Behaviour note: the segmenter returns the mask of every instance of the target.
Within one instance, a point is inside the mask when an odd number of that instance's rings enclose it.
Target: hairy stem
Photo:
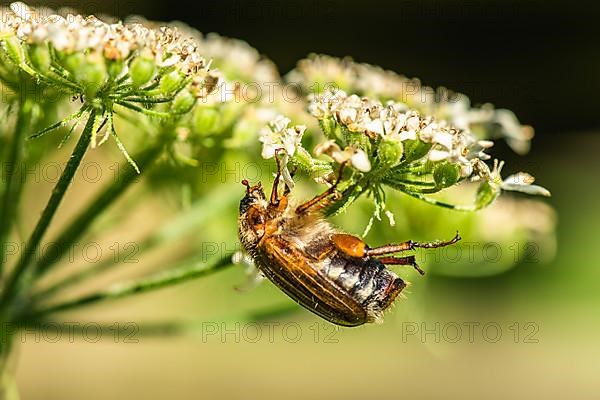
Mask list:
[[[53,242],[54,244],[37,263],[35,269],[34,273],[39,276],[45,274],[50,268],[54,264],[67,252],[71,245],[75,243],[87,230],[102,213],[107,208],[117,199],[137,180],[140,175],[132,168],[123,168],[122,171],[115,180],[104,188],[98,196],[87,205],[79,215],[75,217]],[[146,171],[162,152],[164,144],[161,140],[143,151],[135,157],[142,171]]]
[[[13,298],[18,291],[18,287],[22,276],[31,262],[33,257],[37,251],[41,241],[49,226],[82,160],[85,154],[90,142],[96,116],[96,111],[92,109],[85,127],[58,181],[53,190],[51,196],[46,205],[26,245],[22,254],[14,268],[11,275],[8,278],[0,299],[0,310],[4,309]]]
[[[110,300],[114,300],[136,294],[155,290],[211,274],[232,265],[231,260],[232,254],[228,254],[216,260],[208,263],[202,261],[194,260],[179,267],[155,274],[137,281],[126,283],[117,283],[104,290],[73,300],[53,305],[43,309],[26,314],[22,319],[26,320],[35,319],[49,314],[72,309],[91,304]]]

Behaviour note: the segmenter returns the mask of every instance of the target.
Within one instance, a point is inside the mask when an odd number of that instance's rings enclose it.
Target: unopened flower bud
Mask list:
[[[107,70],[108,74],[112,80],[114,80],[118,78],[122,73],[124,68],[124,64],[122,60],[118,59],[116,60],[109,60],[107,64]]]
[[[19,65],[24,62],[24,54],[22,46],[20,41],[16,37],[12,36],[4,39],[6,51],[9,57],[15,64]]]
[[[130,65],[129,69],[129,73],[132,81],[132,85],[134,88],[138,88],[149,82],[154,76],[156,72],[156,66],[154,60],[144,57],[138,57],[133,60]]]
[[[189,90],[183,90],[179,93],[175,97],[172,107],[174,112],[179,113],[185,113],[190,111],[194,105],[196,101],[195,97],[191,94]]]
[[[398,164],[403,154],[403,146],[402,142],[394,140],[382,140],[378,148],[378,158],[381,163],[387,167],[392,167]]]
[[[173,94],[171,93],[178,89],[181,85],[185,77],[181,72],[177,71],[173,71],[165,75],[161,78],[159,87],[161,92],[165,95]]]
[[[51,63],[51,57],[47,46],[41,45],[32,45],[29,50],[29,57],[34,67],[39,71],[44,73],[48,71]]]
[[[192,121],[193,127],[196,132],[200,134],[210,134],[215,132],[220,124],[220,115],[218,111],[211,107],[206,107],[198,106],[194,111]]]
[[[74,72],[75,80],[84,87],[85,92],[88,97],[93,97],[96,93],[104,84],[108,76],[106,65],[103,58],[98,53],[89,54],[81,66]]]
[[[445,188],[449,187],[453,185],[459,180],[460,176],[460,167],[451,163],[445,162],[438,165],[434,168],[433,175],[434,180],[438,188]]]

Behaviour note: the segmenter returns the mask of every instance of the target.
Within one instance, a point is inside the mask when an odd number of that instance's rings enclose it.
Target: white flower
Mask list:
[[[451,153],[450,152],[445,150],[431,149],[428,156],[430,161],[436,162],[448,159],[451,155]]]
[[[286,129],[282,137],[282,142],[286,151],[289,156],[293,156],[297,148],[301,146],[301,140],[304,133],[307,127],[303,125],[298,125],[291,128]]]
[[[363,150],[352,147],[346,147],[343,151],[333,140],[329,140],[320,144],[315,147],[314,152],[317,155],[325,154],[332,158],[336,163],[341,164],[348,162],[356,169],[362,172],[367,172],[371,170],[371,164],[368,155]]]
[[[283,149],[284,147],[282,143],[282,133],[291,121],[288,118],[278,115],[275,119],[271,120],[266,127],[261,130],[259,140],[263,145],[261,156],[265,159],[273,158],[277,149]]]
[[[269,126],[273,132],[281,132],[286,129],[291,121],[290,119],[281,115],[279,115],[271,121],[269,122]]]
[[[412,130],[403,130],[405,131],[401,131],[398,136],[401,141],[408,140],[417,140],[417,135],[416,131]]]
[[[278,116],[269,122],[268,126],[261,130],[259,140],[263,145],[261,154],[264,159],[269,159],[275,156],[276,151],[282,149],[286,151],[281,157],[281,163],[283,166],[282,174],[286,184],[291,188],[295,187],[287,166],[290,157],[292,157],[301,146],[301,140],[307,126],[299,125],[288,127],[291,121],[287,118],[282,116]]]
[[[437,131],[432,134],[432,142],[440,145],[449,150],[453,148],[453,144],[454,136],[448,132],[446,131]],[[425,128],[425,129],[429,128],[434,124],[432,124]]]
[[[346,124],[350,124],[356,122],[358,114],[357,110],[355,108],[347,107],[343,107],[338,113],[338,118],[342,123]]]
[[[405,128],[410,131],[415,131],[419,130],[420,124],[420,120],[418,116],[419,115],[415,115],[417,113],[412,113],[413,115],[411,115],[408,119],[407,117]]]
[[[383,122],[379,119],[377,119],[371,120],[370,119],[365,121],[359,129],[369,133],[374,133],[383,136],[385,132]]]
[[[259,140],[263,145],[261,155],[263,159],[268,159],[272,158],[275,154],[275,150],[282,148],[280,141],[279,134],[272,132],[270,128],[265,128],[261,130]]]
[[[492,105],[487,105],[491,110],[491,114],[485,123],[490,124],[495,124],[499,126],[500,135],[504,137],[510,147],[518,154],[525,154],[530,150],[531,141],[534,136],[534,130],[529,126],[520,124],[516,116],[512,111],[504,109],[493,109]]]
[[[519,172],[510,176],[503,180],[501,176],[501,171],[504,165],[503,161],[494,160],[493,167],[491,171],[487,165],[482,161],[476,158],[473,162],[474,171],[481,180],[487,180],[490,184],[494,185],[500,189],[508,191],[515,191],[533,195],[539,195],[547,197],[551,196],[551,193],[546,189],[537,185],[533,185],[535,178],[529,174],[524,172]]]
[[[371,169],[371,164],[367,154],[361,149],[357,149],[350,159],[353,167],[362,172],[369,172]]]
[[[535,178],[529,174],[523,172],[519,172],[508,177],[502,182],[501,187],[504,190],[512,191],[516,191],[532,195],[539,195],[547,197],[551,196],[551,193],[546,189],[542,187],[537,185],[533,185]]]

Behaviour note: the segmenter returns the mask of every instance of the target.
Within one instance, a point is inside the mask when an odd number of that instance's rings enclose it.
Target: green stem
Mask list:
[[[0,331],[1,338],[0,339],[0,399],[12,400],[19,400],[19,395],[15,376],[16,364],[18,353],[13,347],[16,345],[14,337],[14,325],[3,322]]]
[[[108,324],[97,324],[98,329],[102,332],[102,337],[122,337],[125,341],[129,337],[153,337],[178,336],[202,331],[207,319],[196,319],[192,320],[171,320],[156,322],[120,322]],[[290,301],[283,304],[252,310],[211,317],[210,321],[257,323],[259,324],[287,317],[302,310],[298,304]],[[56,320],[48,321],[43,319],[14,321],[14,327],[18,329],[26,328],[43,332],[50,329],[56,330],[57,326],[68,326],[72,333],[84,333],[86,324],[71,324],[67,321]]]
[[[94,325],[101,333],[100,337],[118,338],[122,338],[124,343],[133,342],[141,337],[154,337],[179,336],[197,330],[201,327],[201,323],[176,321],[146,322],[141,323],[130,321],[116,322],[108,324],[99,323]],[[67,326],[71,335],[86,334],[86,324],[74,324],[69,321],[57,321],[29,320],[27,321],[19,321],[14,324],[16,328],[45,332],[51,329],[55,330],[59,327]]]
[[[24,93],[21,93],[19,102],[17,119],[7,162],[7,166],[6,173],[2,195],[2,201],[0,205],[0,277],[2,274],[5,261],[6,263],[5,249],[6,241],[9,235],[13,220],[14,213],[20,196],[21,176],[15,173],[20,166],[23,156],[23,145],[24,139],[31,125],[32,111],[32,105],[26,98]]]
[[[87,264],[82,268],[78,268],[77,272],[42,290],[33,294],[31,298],[31,302],[38,302],[63,290],[84,281],[101,273],[108,271],[114,267],[120,265],[118,261],[112,256],[104,258],[100,263],[90,266]],[[154,247],[154,241],[148,240],[152,238],[148,238],[138,245],[136,255],[140,255]]]
[[[474,204],[470,205],[456,205],[441,201],[425,196],[421,194],[403,190],[402,193],[409,195],[425,202],[429,204],[458,211],[471,212],[477,211],[483,208]]]
[[[218,216],[221,211],[229,208],[239,200],[239,189],[224,184],[196,202],[190,209],[185,211],[159,229],[142,240],[138,246],[136,255],[140,255],[165,243],[173,242],[188,234],[199,231],[213,217]],[[77,272],[34,294],[31,300],[35,302],[48,297],[66,288],[83,281],[100,273],[105,272],[118,265],[118,260],[111,256],[104,259],[99,264],[77,268]]]
[[[92,110],[85,127],[63,171],[59,180],[55,186],[43,212],[38,221],[36,226],[27,243],[22,254],[7,280],[4,290],[1,295],[0,300],[0,310],[4,309],[17,293],[20,280],[30,263],[38,248],[40,243],[50,224],[69,186],[85,154],[90,142],[95,119],[96,119],[96,111]]]
[[[128,283],[119,283],[111,285],[109,288],[77,299],[50,306],[44,309],[38,310],[25,315],[23,319],[27,320],[34,319],[53,313],[77,308],[82,306],[109,300],[114,300],[140,293],[148,292],[211,274],[232,265],[231,260],[232,254],[228,254],[215,261],[207,263],[195,260],[183,265],[183,266],[158,273],[142,279]]]
[[[133,182],[136,182],[140,175],[132,168],[127,167],[120,170],[122,171],[114,181],[102,190],[100,194],[84,208],[82,212],[72,220],[70,224],[63,230],[53,242],[54,245],[40,258],[35,268],[35,274],[40,276],[46,273],[54,263],[56,263],[68,250],[86,231],[101,214],[107,208],[117,200]],[[164,142],[160,141],[139,153],[135,158],[142,171],[146,171],[162,152],[164,146]]]

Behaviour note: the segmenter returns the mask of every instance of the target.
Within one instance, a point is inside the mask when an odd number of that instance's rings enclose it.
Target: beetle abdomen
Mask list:
[[[379,260],[368,257],[359,259],[347,257],[336,251],[322,263],[323,273],[347,291],[366,311],[370,321],[379,321],[384,310],[389,307],[400,292],[406,287],[406,283],[394,273],[386,268]]]

